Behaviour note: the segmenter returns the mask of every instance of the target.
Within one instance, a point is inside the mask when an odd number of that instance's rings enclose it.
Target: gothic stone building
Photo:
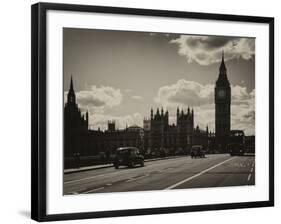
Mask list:
[[[143,123],[143,127],[133,126],[120,130],[115,128],[115,121],[109,121],[107,130],[103,131],[89,129],[89,116],[88,112],[82,114],[77,104],[72,77],[71,79],[69,91],[67,95],[67,101],[64,108],[64,158],[68,159],[73,157],[78,154],[80,157],[89,158],[94,157],[102,153],[110,154],[119,147],[126,146],[137,146],[145,152],[150,151],[165,151],[165,153],[173,154],[179,150],[188,153],[192,145],[200,144],[211,149],[215,149],[221,152],[225,152],[228,138],[231,128],[230,118],[231,100],[231,88],[227,76],[227,71],[224,60],[224,56],[222,53],[222,59],[219,71],[219,75],[215,87],[215,134],[208,131],[208,128],[201,130],[198,126],[194,128],[194,113],[193,109],[184,111],[177,108],[176,115],[176,124],[169,124],[169,112],[157,109],[155,115],[152,108],[150,114],[150,119],[145,119]]]
[[[80,110],[76,102],[76,96],[74,91],[72,77],[71,79],[70,88],[68,93],[67,96],[67,101],[64,108],[64,157],[71,157],[78,153],[80,153],[81,154],[85,147],[83,143],[84,143],[87,138],[88,132],[88,111],[87,113],[82,115]]]
[[[208,146],[208,130],[204,131],[194,127],[194,111],[188,108],[185,112],[177,107],[176,124],[169,125],[169,112],[161,109],[161,113],[158,108],[155,114],[151,108],[151,119],[144,120],[144,124],[143,128],[135,125],[121,129],[116,129],[115,122],[113,121],[108,121],[108,126],[106,131],[89,129],[89,117],[88,110],[86,113],[82,114],[76,101],[76,97],[73,85],[73,81],[71,77],[70,87],[67,96],[67,101],[64,108],[64,149],[65,167],[71,167],[71,162],[78,155],[80,160],[84,161],[88,160],[90,165],[94,163],[92,161],[102,154],[107,156],[113,153],[118,147],[133,146],[140,148],[144,153],[148,151],[154,151],[159,152],[164,150],[166,155],[167,154],[173,155],[178,149],[188,154],[190,147],[194,144],[200,144],[206,147]],[[89,165],[85,163],[84,165]]]
[[[201,144],[208,148],[208,134],[209,136],[208,127],[206,131],[200,130],[198,126],[194,130],[194,113],[193,109],[188,108],[186,112],[177,108],[176,117],[176,124],[169,125],[169,111],[164,111],[162,107],[161,111],[157,108],[155,115],[152,108],[151,110],[150,119],[144,119],[144,147],[146,151],[160,151],[165,150],[164,154],[170,154],[172,155],[179,151],[183,153],[189,153],[191,146],[197,144]]]
[[[100,156],[101,153],[107,155],[113,153],[116,148],[124,146],[135,146],[143,149],[143,128],[136,126],[127,127],[121,130],[115,128],[115,121],[109,121],[107,130],[103,131],[99,130],[93,130],[89,129],[89,117],[88,110],[86,113],[82,114],[80,109],[76,101],[76,97],[73,85],[73,81],[71,77],[70,87],[67,96],[67,101],[64,107],[64,150],[65,166],[66,168],[73,167],[73,162],[78,156],[80,161],[86,165],[86,163],[92,164],[95,159]]]

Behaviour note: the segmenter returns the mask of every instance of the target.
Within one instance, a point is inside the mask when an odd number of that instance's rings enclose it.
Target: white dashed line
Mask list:
[[[250,175],[249,173],[247,180],[249,182],[251,178],[254,168],[254,163],[252,163],[252,167],[250,171]]]
[[[249,182],[251,178],[251,174],[252,176],[251,172],[248,176],[247,182],[248,181]]]

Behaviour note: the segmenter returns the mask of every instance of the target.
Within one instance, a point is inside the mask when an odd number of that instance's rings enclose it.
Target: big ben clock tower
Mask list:
[[[215,129],[216,145],[219,151],[225,152],[226,150],[227,141],[230,131],[230,121],[231,89],[230,84],[227,77],[227,70],[225,66],[224,59],[224,53],[222,53],[222,59],[221,64],[219,70],[219,76],[216,82],[215,91]]]

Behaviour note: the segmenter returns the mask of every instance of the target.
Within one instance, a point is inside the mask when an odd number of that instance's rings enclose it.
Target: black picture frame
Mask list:
[[[43,3],[32,4],[31,23],[32,27],[31,34],[31,39],[32,43],[31,52],[32,99],[31,117],[32,123],[32,138],[31,173],[32,177],[31,184],[31,218],[38,221],[70,220],[78,219],[108,217],[171,213],[199,211],[246,208],[263,207],[274,206],[274,18],[266,17],[262,17],[201,13],[177,11],[169,11],[145,9],[111,7],[65,4]],[[154,16],[211,20],[222,21],[247,22],[269,24],[269,112],[269,184],[269,201],[264,201],[204,205],[188,206],[166,207],[138,209],[91,212],[63,214],[54,214],[50,215],[46,213],[46,130],[47,126],[46,113],[46,39],[46,14],[48,10],[57,10],[81,12],[94,12],[129,15]]]

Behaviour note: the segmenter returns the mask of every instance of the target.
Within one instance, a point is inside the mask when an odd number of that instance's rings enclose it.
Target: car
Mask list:
[[[227,149],[231,156],[240,155],[240,156],[244,155],[245,151],[244,145],[243,144],[235,143],[231,143],[227,145]]]
[[[194,145],[193,147],[192,145],[190,156],[191,154],[191,158],[203,158],[205,157],[205,153],[206,153],[203,146],[201,145]]]
[[[116,150],[116,154],[114,160],[114,166],[117,170],[121,165],[124,166],[133,167],[136,165],[140,165],[142,168],[144,165],[144,156],[140,154],[140,150],[138,148],[134,147],[121,147]]]

